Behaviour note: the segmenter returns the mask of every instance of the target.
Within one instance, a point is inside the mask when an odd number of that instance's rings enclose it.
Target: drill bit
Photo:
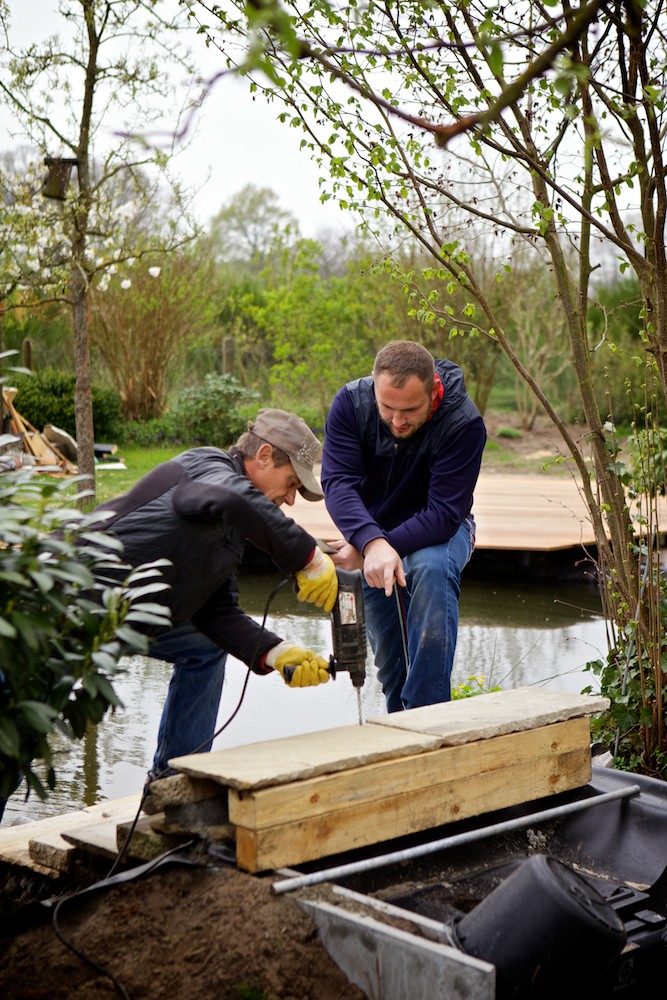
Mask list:
[[[363,720],[362,703],[361,694],[361,690],[358,686],[356,689],[358,712],[358,721],[360,726],[363,726],[364,722]]]

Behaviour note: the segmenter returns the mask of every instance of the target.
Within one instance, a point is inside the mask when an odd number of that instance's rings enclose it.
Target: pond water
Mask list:
[[[546,585],[529,580],[499,585],[465,578],[460,605],[460,626],[452,686],[464,684],[473,676],[486,688],[497,685],[505,689],[536,685],[577,693],[590,684],[595,690],[596,678],[584,669],[586,663],[606,655],[606,630],[596,589],[592,585],[569,583]],[[8,801],[2,825],[68,812],[99,801],[141,792],[153,754],[159,721],[171,667],[142,656],[124,660],[125,672],[115,685],[124,707],[92,729],[81,743],[59,742],[56,764],[59,784],[44,803],[33,794],[26,803],[20,790]],[[216,749],[358,723],[357,693],[346,674],[340,673],[335,680],[314,689],[289,690],[277,674],[262,676],[251,674],[239,712],[213,743]],[[331,651],[331,631],[328,615],[298,602],[288,588],[279,591],[268,611],[267,626],[286,638],[328,656]],[[267,600],[279,579],[268,573],[242,575],[239,581],[243,608],[261,622]],[[232,716],[240,700],[247,671],[244,665],[230,657],[218,719],[218,729]],[[364,719],[385,714],[384,700],[369,655],[366,682],[361,692]]]

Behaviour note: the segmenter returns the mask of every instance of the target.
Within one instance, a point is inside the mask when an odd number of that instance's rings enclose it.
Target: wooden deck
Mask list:
[[[473,512],[477,523],[477,550],[492,550],[550,552],[596,544],[586,505],[575,482],[570,476],[482,473],[475,492]],[[319,540],[327,540],[340,537],[323,501],[311,504],[298,495],[293,508],[283,508],[287,514]],[[660,530],[667,531],[667,501],[660,502]]]

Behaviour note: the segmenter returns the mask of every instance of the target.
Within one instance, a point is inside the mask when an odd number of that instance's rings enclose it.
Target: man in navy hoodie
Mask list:
[[[326,422],[321,481],[327,507],[343,538],[334,542],[333,563],[345,569],[363,568],[367,630],[389,713],[450,700],[450,681],[458,629],[458,605],[461,575],[474,550],[475,526],[471,509],[487,433],[481,415],[467,393],[461,369],[450,361],[436,361],[422,345],[409,341],[393,341],[377,354],[372,375],[348,383],[336,394]]]

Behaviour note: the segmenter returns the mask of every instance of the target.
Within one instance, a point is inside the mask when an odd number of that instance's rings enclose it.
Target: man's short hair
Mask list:
[[[417,376],[428,390],[433,384],[435,373],[435,364],[434,359],[430,352],[420,344],[412,341],[398,340],[389,343],[382,348],[376,356],[372,374],[376,378],[381,374],[387,374],[393,387],[401,388],[410,377]]]
[[[251,431],[246,431],[240,437],[236,443],[236,447],[244,458],[254,458],[262,445],[269,443],[256,435]],[[271,444],[273,462],[276,467],[282,467],[290,462],[289,456],[281,449]]]

